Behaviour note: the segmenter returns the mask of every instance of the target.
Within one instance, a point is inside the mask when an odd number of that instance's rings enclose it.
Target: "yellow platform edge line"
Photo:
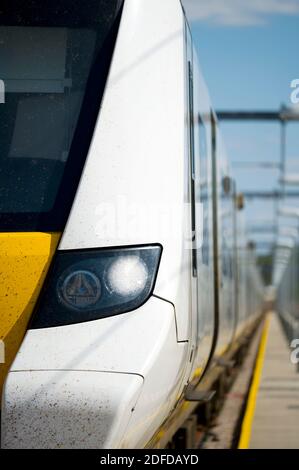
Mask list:
[[[253,379],[251,384],[245,411],[244,418],[242,423],[240,439],[239,440],[238,449],[247,449],[249,448],[252,429],[252,425],[255,412],[257,396],[259,388],[263,367],[267,343],[270,324],[270,314],[268,314],[266,318],[262,333],[253,375]]]

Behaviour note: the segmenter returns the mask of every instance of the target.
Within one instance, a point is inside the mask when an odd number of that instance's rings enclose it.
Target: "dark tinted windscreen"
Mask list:
[[[0,78],[5,90],[4,103],[0,103],[0,230],[61,230],[68,215],[91,139],[113,52],[122,2],[118,0],[25,0],[20,1],[1,2],[0,15]]]

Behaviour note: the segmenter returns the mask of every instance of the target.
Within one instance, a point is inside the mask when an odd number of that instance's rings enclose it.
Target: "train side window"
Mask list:
[[[209,243],[209,208],[210,204],[209,195],[208,159],[207,148],[207,144],[206,129],[202,118],[199,114],[198,118],[199,130],[200,163],[200,201],[202,205],[202,220],[203,224],[202,237],[202,261],[204,265],[209,265],[210,252]]]
[[[195,247],[196,241],[196,212],[195,189],[195,157],[194,134],[194,99],[193,78],[193,74],[192,65],[190,61],[188,62],[189,92],[189,137],[190,159],[190,192],[191,214],[192,246],[193,244],[192,253],[192,269],[193,277],[197,277],[197,251]]]

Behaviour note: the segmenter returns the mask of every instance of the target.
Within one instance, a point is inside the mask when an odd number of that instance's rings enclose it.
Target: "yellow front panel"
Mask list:
[[[0,393],[7,372],[18,350],[24,335],[35,304],[43,283],[52,258],[57,247],[60,236],[58,233],[0,233],[0,339],[4,342],[5,356],[5,362],[0,364]]]

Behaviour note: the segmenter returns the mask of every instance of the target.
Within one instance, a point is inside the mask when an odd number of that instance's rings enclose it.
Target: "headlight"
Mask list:
[[[42,328],[65,325],[98,319],[127,312],[135,309],[145,303],[153,291],[161,255],[162,249],[160,245],[153,245],[129,248],[97,249],[74,251],[59,251],[47,280],[31,324],[31,328]]]
[[[108,269],[107,276],[107,282],[112,292],[118,295],[126,296],[139,295],[144,289],[147,282],[149,273],[146,265],[140,256],[133,255],[128,256],[122,256],[118,259],[112,262]]]

